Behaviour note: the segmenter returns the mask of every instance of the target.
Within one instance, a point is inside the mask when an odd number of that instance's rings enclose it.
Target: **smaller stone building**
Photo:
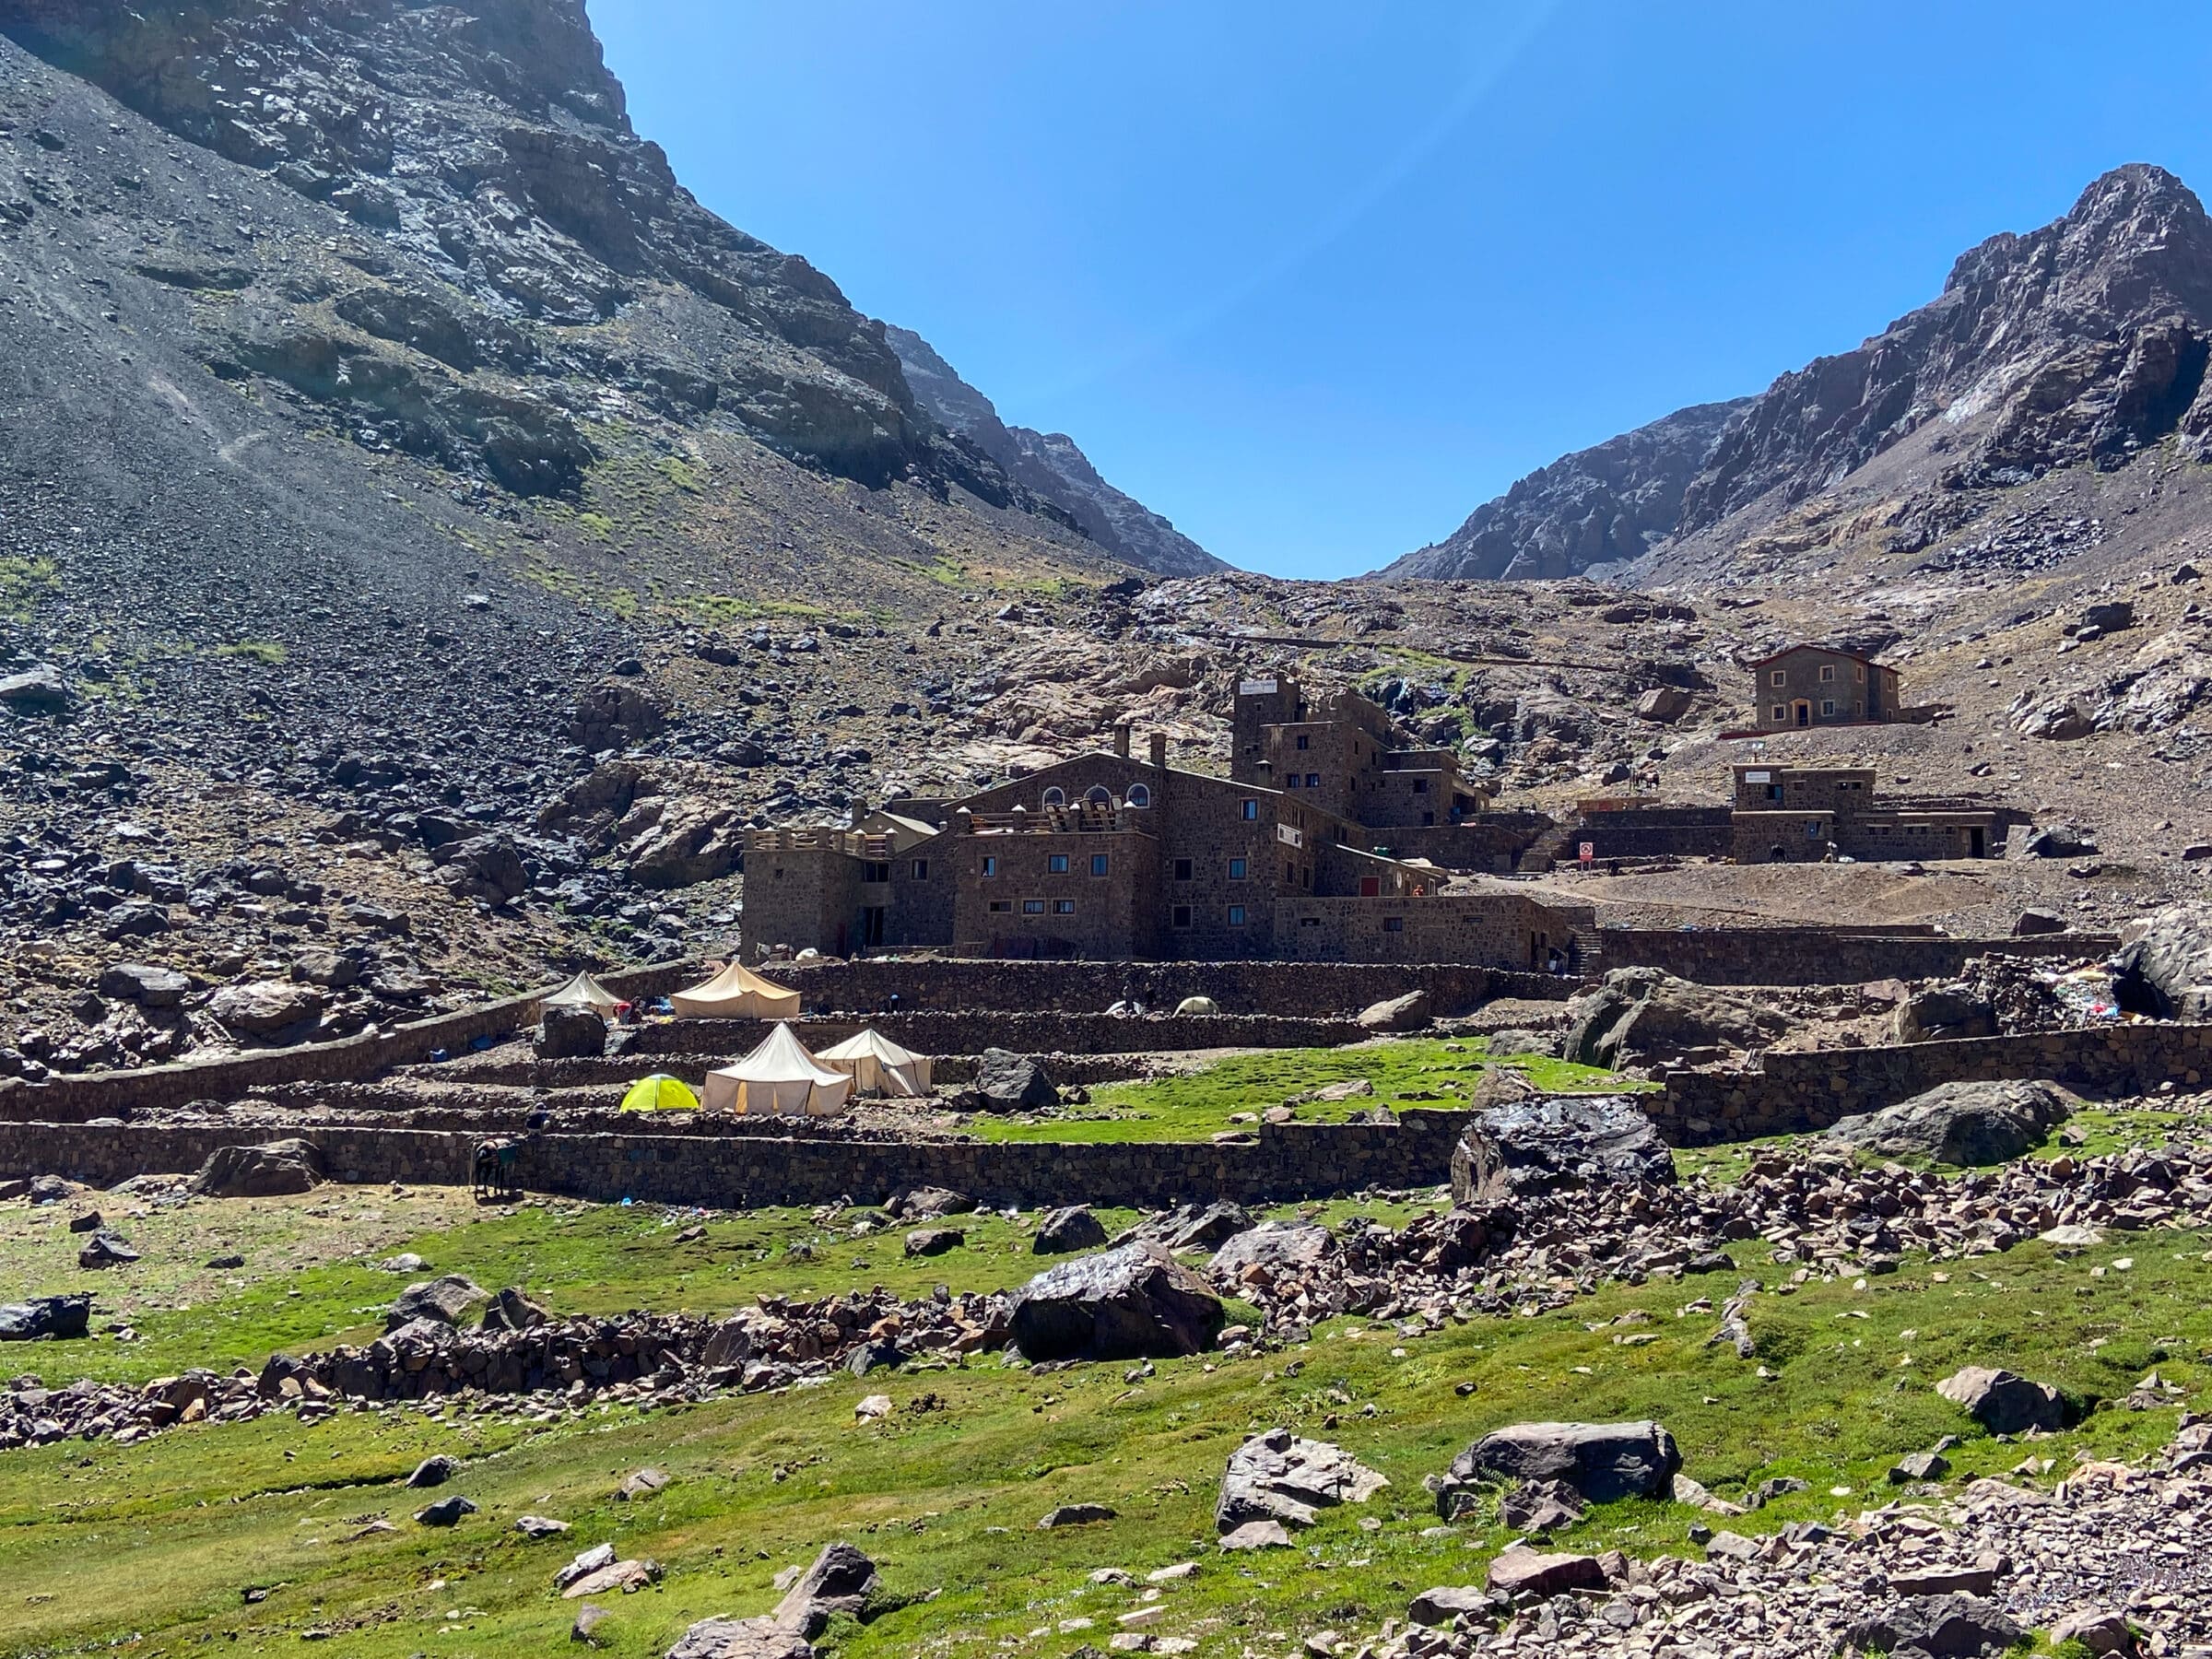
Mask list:
[[[1892,722],[1900,718],[1900,676],[1896,669],[1880,665],[1865,655],[1840,648],[1801,643],[1752,663],[1755,728],[1763,732],[1846,724]]]
[[[2003,812],[1970,802],[1905,802],[1885,806],[1877,802],[1875,769],[1867,767],[1792,767],[1760,764],[1735,766],[1734,805],[1730,823],[1734,857],[1738,864],[1819,862],[1832,855],[1861,860],[1983,858],[1994,855]]]

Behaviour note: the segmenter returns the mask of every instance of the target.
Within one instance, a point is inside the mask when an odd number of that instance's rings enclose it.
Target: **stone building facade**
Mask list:
[[[1983,858],[1995,855],[2004,812],[1968,802],[1878,804],[1873,768],[1843,767],[1795,767],[1766,764],[1735,766],[1734,808],[1730,819],[1733,855],[1737,863],[1818,862],[1833,855],[1861,860]]]
[[[1897,670],[1876,663],[1865,655],[1838,648],[1801,643],[1752,664],[1755,729],[1768,731],[1896,721],[1900,716],[1900,677]]]
[[[1527,968],[1530,937],[1543,936],[1535,965],[1546,966],[1550,941],[1572,935],[1571,922],[1523,928],[1519,895],[1455,894],[1442,910],[1443,872],[1376,852],[1374,838],[1408,815],[1479,807],[1447,752],[1388,747],[1388,719],[1362,699],[1336,700],[1332,720],[1253,723],[1258,712],[1312,712],[1279,683],[1238,703],[1240,745],[1250,732],[1256,756],[1292,757],[1312,758],[1295,788],[1268,785],[1256,759],[1228,780],[1169,766],[1164,735],[1153,735],[1143,760],[1132,756],[1127,728],[1117,729],[1112,750],[1081,755],[956,801],[901,801],[843,830],[769,830],[747,836],[744,939],[755,959],[779,946],[842,957],[874,949],[931,949],[973,958],[1223,961],[1252,959],[1409,960],[1408,945],[1453,952],[1427,959]],[[1298,906],[1324,899],[1335,905],[1325,924]],[[1491,926],[1470,921],[1493,907],[1513,914]],[[1374,812],[1377,823],[1350,816],[1346,803]]]

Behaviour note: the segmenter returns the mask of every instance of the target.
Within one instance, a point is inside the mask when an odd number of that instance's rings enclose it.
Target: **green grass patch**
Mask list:
[[[532,1424],[448,1411],[348,1412],[310,1428],[283,1419],[174,1431],[135,1447],[76,1442],[0,1455],[0,1653],[287,1651],[309,1631],[363,1659],[564,1652],[573,1607],[552,1594],[551,1572],[572,1553],[603,1541],[665,1566],[657,1589],[608,1601],[607,1653],[657,1655],[695,1618],[766,1611],[775,1572],[841,1535],[864,1547],[911,1606],[830,1636],[841,1659],[964,1653],[1003,1644],[1050,1659],[1100,1646],[1156,1567],[1192,1559],[1197,1575],[1167,1586],[1157,1632],[1283,1653],[1320,1628],[1368,1633],[1429,1584],[1477,1582],[1503,1531],[1475,1522],[1441,1535],[1421,1480],[1488,1429],[1531,1418],[1657,1417],[1678,1439],[1690,1473],[1726,1497],[1779,1474],[1811,1486],[1731,1525],[1757,1534],[1887,1501],[1889,1464],[1947,1433],[1961,1435],[1948,1487],[1991,1474],[2048,1486],[2080,1454],[2142,1457],[2173,1432],[2174,1410],[2098,1409],[2073,1431],[2028,1443],[1992,1441],[1932,1388],[1962,1363],[2002,1363],[2093,1402],[2123,1395],[2148,1364],[2195,1392],[2212,1334],[2204,1233],[2159,1232],[2074,1255],[2033,1244],[1970,1264],[1911,1261],[1895,1276],[1814,1282],[1754,1301],[1755,1362],[1707,1344],[1715,1317],[1693,1305],[1714,1280],[1612,1287],[1541,1318],[1468,1318],[1419,1336],[1367,1318],[1329,1321],[1295,1351],[1160,1361],[1147,1379],[1116,1363],[1040,1375],[994,1356],[653,1413],[591,1406]],[[791,1211],[711,1222],[700,1252],[672,1244],[666,1214],[561,1207],[426,1231],[419,1253],[493,1283],[511,1266],[560,1308],[687,1299],[834,1280],[845,1260],[792,1255],[812,1217]],[[1222,1461],[1244,1434],[1277,1423],[1337,1441],[1393,1482],[1365,1508],[1331,1511],[1289,1550],[1235,1559],[1215,1553],[1210,1513]],[[1692,1512],[1652,1502],[1605,1505],[1561,1538],[1573,1549],[1685,1550]],[[484,1507],[450,1533],[416,1526],[404,1473],[433,1450],[467,1460],[452,1487]],[[913,1271],[959,1285],[1026,1270],[977,1222],[981,1248],[934,1259]],[[1040,1532],[1044,1511],[1076,1500],[1111,1503],[1120,1519],[1092,1527]],[[673,1477],[666,1490],[636,1504],[612,1501],[620,1477],[648,1462]],[[566,1537],[530,1545],[512,1529],[523,1512],[571,1521]],[[92,1343],[34,1355],[50,1382],[74,1372]],[[862,1424],[853,1406],[875,1392],[892,1397],[892,1417]],[[1088,1583],[1101,1565],[1138,1574],[1137,1591]],[[314,1289],[312,1268],[255,1290]],[[1774,1282],[1756,1244],[1737,1258]]]
[[[52,559],[29,556],[0,556],[0,615],[15,619],[26,619],[56,583],[58,572]]]
[[[212,654],[222,657],[251,661],[268,666],[280,666],[288,660],[288,648],[281,642],[270,641],[244,641],[227,643],[215,647]]]
[[[1227,1058],[1187,1075],[1141,1082],[1110,1083],[1091,1089],[1092,1104],[1034,1119],[972,1118],[969,1129],[981,1137],[995,1140],[1113,1142],[1199,1140],[1245,1125],[1233,1121],[1331,1085],[1368,1083],[1372,1092],[1297,1106],[1300,1122],[1344,1122],[1376,1108],[1464,1108],[1482,1072],[1493,1064],[1508,1066],[1547,1091],[1572,1093],[1618,1092],[1653,1088],[1601,1069],[1540,1056],[1489,1056],[1485,1038],[1384,1040],[1347,1047],[1272,1051]]]

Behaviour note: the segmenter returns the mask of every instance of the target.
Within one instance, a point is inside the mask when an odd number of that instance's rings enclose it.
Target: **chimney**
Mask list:
[[[1152,768],[1159,771],[1165,771],[1167,763],[1167,735],[1160,732],[1149,733],[1149,762]]]
[[[1129,722],[1119,722],[1113,728],[1114,752],[1118,758],[1128,759],[1131,754],[1132,727]]]

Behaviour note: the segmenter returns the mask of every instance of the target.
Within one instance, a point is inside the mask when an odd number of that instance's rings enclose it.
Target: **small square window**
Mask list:
[[[1048,855],[1048,873],[1058,874],[1067,873],[1069,869],[1069,856],[1064,853]]]
[[[1171,926],[1180,929],[1189,928],[1192,924],[1192,906],[1185,904],[1172,906],[1171,912]]]
[[[1228,922],[1230,926],[1242,926],[1246,923],[1246,908],[1241,905],[1232,905],[1228,908]]]
[[[1013,901],[1005,900],[993,900],[988,902],[988,910],[990,913],[1011,913]]]
[[[1833,715],[1836,711],[1836,705],[1834,700],[1823,700],[1821,711],[1824,715]]]
[[[929,872],[929,863],[927,859],[916,859],[912,861],[912,878],[917,881],[927,880]]]
[[[1309,772],[1305,776],[1305,787],[1310,790],[1319,788],[1321,784],[1320,773]]]
[[[1041,915],[1045,913],[1045,900],[1040,897],[1022,900],[1022,912],[1026,915]]]
[[[1071,899],[1059,899],[1053,901],[1053,914],[1062,916],[1072,916],[1076,914],[1076,901]]]
[[[888,862],[864,861],[862,879],[865,884],[877,884],[888,883],[890,878],[890,866]]]
[[[1104,853],[1092,854],[1089,861],[1090,875],[1095,877],[1105,877],[1109,871],[1109,855]]]
[[[1295,747],[1298,750],[1304,751],[1310,747],[1310,736],[1306,735],[1300,735],[1296,737]]]
[[[1412,781],[1412,793],[1418,795],[1429,794],[1430,781],[1423,778],[1417,778]]]
[[[997,855],[984,855],[982,860],[981,875],[985,878],[995,878],[999,872]]]
[[[1244,799],[1241,804],[1241,816],[1244,820],[1256,821],[1259,818],[1259,802],[1255,799]]]
[[[1230,880],[1241,881],[1247,878],[1248,862],[1245,858],[1232,858],[1228,861],[1228,876]]]
[[[1174,861],[1174,879],[1178,881],[1191,881],[1194,877],[1194,861],[1187,858],[1180,858]]]
[[[1294,772],[1288,775],[1287,787],[1290,789],[1299,789],[1301,785],[1301,779],[1300,774]]]
[[[1785,706],[1777,704],[1772,706],[1771,718],[1777,722],[1787,722],[1787,711]]]
[[[1400,916],[1387,916],[1382,919],[1382,931],[1401,934],[1404,930],[1404,918]]]
[[[1834,665],[1823,665],[1819,669],[1818,677],[1821,682],[1826,683],[1833,682],[1837,677]]]
[[[1770,684],[1775,687],[1783,687],[1787,685],[1787,674],[1785,670],[1777,669],[1771,672]]]

